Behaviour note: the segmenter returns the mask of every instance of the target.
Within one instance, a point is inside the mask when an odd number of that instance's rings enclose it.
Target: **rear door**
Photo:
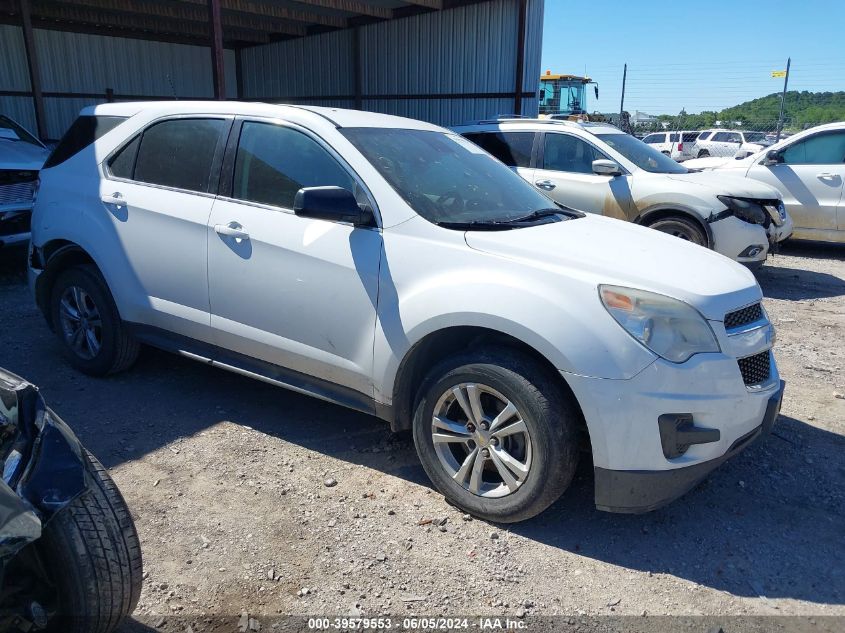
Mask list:
[[[120,255],[126,259],[123,269],[129,271],[121,283],[123,318],[206,342],[210,341],[207,271],[207,251],[206,228],[216,189],[219,165],[232,118],[212,116],[174,117],[153,123],[112,154],[105,163],[106,178],[100,181],[100,197],[114,232]]]
[[[283,381],[289,384],[314,378],[352,389],[372,398],[372,363],[382,237],[379,229],[296,216],[292,210],[295,193],[302,187],[339,186],[354,192],[361,202],[372,203],[358,178],[329,146],[306,130],[293,125],[246,120],[234,127],[225,160],[220,193],[208,221],[208,276],[212,327],[217,345],[240,355],[233,357],[233,364],[254,366],[256,373],[267,375],[282,367],[300,375],[286,374]]]
[[[578,136],[564,132],[546,132],[542,135],[538,155],[538,166],[534,174],[534,184],[552,198],[563,205],[586,212],[600,214],[621,219],[628,219],[626,210],[631,204],[630,190],[627,176],[612,177],[593,173],[592,161],[609,158],[595,146]]]
[[[742,137],[740,133],[736,132],[731,132],[724,131],[717,132],[713,135],[708,148],[712,156],[733,156],[742,144]]]
[[[829,130],[805,137],[781,149],[782,163],[771,165],[755,164],[749,169],[748,176],[772,185],[782,193],[785,205],[794,222],[796,229],[825,230],[845,230],[845,202],[842,197],[845,178],[845,130]]]

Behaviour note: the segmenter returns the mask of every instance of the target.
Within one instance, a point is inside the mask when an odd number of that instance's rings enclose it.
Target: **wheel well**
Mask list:
[[[580,413],[580,406],[569,386],[551,362],[533,347],[516,338],[498,331],[474,326],[455,326],[431,333],[414,345],[401,362],[394,385],[393,400],[394,414],[390,424],[393,431],[409,430],[412,425],[413,416],[422,382],[431,369],[444,359],[458,352],[494,346],[516,350],[535,360],[548,370],[550,376],[559,384],[561,389],[570,397]],[[586,425],[581,414],[579,422],[586,436]]]
[[[41,260],[43,264],[43,270],[37,279],[35,291],[37,305],[45,316],[49,326],[53,327],[50,311],[50,298],[55,281],[60,273],[74,266],[82,264],[90,264],[97,266],[92,257],[79,245],[66,240],[54,240],[44,245],[40,250]]]
[[[678,217],[692,221],[703,231],[706,237],[708,248],[713,248],[713,239],[712,232],[709,226],[698,217],[686,211],[676,209],[668,208],[666,209],[661,209],[649,212],[638,217],[633,221],[637,224],[648,226],[656,221],[674,217]]]

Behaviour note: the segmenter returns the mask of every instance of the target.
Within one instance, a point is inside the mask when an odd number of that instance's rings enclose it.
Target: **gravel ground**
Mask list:
[[[30,298],[22,275],[23,257],[14,252],[0,253],[0,364],[38,384],[49,402],[111,471],[134,513],[145,556],[145,583],[132,630],[210,630],[217,615],[229,630],[256,628],[274,615],[493,615],[514,617],[623,615],[811,616],[812,630],[828,616],[845,616],[845,400],[834,396],[845,392],[845,247],[798,244],[771,258],[758,275],[766,296],[765,305],[778,331],[776,355],[788,389],[774,434],[724,465],[692,492],[664,509],[638,516],[604,514],[593,509],[591,465],[583,459],[572,488],[546,513],[520,525],[498,526],[464,516],[430,488],[407,435],[395,435],[373,418],[155,350],[146,350],[132,370],[108,379],[91,379],[70,369]]]

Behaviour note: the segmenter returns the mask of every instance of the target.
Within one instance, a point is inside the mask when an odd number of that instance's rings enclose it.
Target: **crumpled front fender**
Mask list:
[[[0,484],[0,562],[7,560],[27,544],[39,538],[43,527],[48,521],[87,489],[87,472],[84,466],[83,449],[78,439],[66,424],[47,407],[37,387],[13,374],[0,369],[0,464],[3,478]]]

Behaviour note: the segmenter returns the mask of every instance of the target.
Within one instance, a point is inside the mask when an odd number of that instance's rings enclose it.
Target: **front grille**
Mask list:
[[[737,328],[747,324],[752,323],[763,318],[763,314],[761,304],[757,303],[729,313],[725,315],[724,322],[725,329],[729,330]]]
[[[17,183],[33,182],[37,180],[39,172],[35,170],[10,170],[0,170],[0,185],[19,184]]]
[[[771,377],[770,354],[769,350],[749,357],[738,359],[739,368],[745,385],[749,386],[762,384]]]
[[[0,185],[0,205],[15,204],[28,204],[32,202],[36,184],[33,180],[33,182],[23,182],[14,184]]]
[[[11,219],[4,219],[8,216],[0,216],[0,238],[5,236],[16,235],[23,233],[27,233],[30,231],[31,215],[31,211],[15,213]]]

